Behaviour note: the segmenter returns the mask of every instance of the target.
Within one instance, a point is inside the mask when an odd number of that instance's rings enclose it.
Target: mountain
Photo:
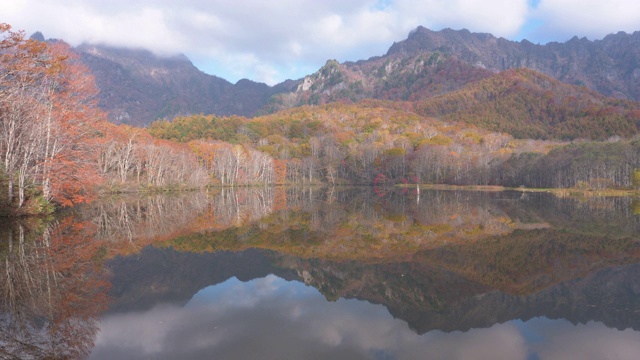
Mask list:
[[[341,64],[334,60],[330,60],[315,73],[305,77],[293,92],[275,95],[268,111],[273,111],[307,104],[319,105],[337,101],[355,102],[367,98],[396,101],[413,101],[438,95],[461,89],[468,84],[495,75],[491,71],[473,66],[457,59],[437,52],[425,52],[408,55],[402,54],[388,55],[355,62],[348,62]]]
[[[579,139],[605,140],[615,136],[628,138],[640,133],[640,103],[633,101],[608,97],[585,87],[567,84],[539,72],[524,68],[506,70],[495,74],[485,70],[475,69],[455,59],[436,60],[431,64],[424,62],[424,55],[397,61],[369,61],[368,64],[390,69],[388,77],[365,76],[361,70],[364,65],[341,64],[331,61],[315,74],[304,79],[295,93],[284,93],[276,95],[270,109],[282,114],[281,108],[300,106],[307,103],[314,105],[336,102],[353,102],[373,97],[388,100],[376,102],[380,106],[395,108],[402,107],[423,116],[449,122],[468,123],[494,132],[507,133],[517,138],[568,140]]]
[[[117,48],[98,45],[85,44],[76,48],[84,63],[90,68],[101,91],[99,101],[100,107],[109,112],[109,118],[112,122],[143,126],[160,118],[173,118],[174,116],[201,113],[208,114],[252,116],[257,110],[262,109],[273,94],[284,91],[289,91],[295,82],[286,82],[274,87],[244,79],[232,84],[221,78],[206,74],[199,70],[183,55],[168,57],[162,57],[145,50]]]
[[[568,140],[578,138],[586,138],[603,140],[613,136],[629,137],[637,134],[640,128],[640,103],[608,97],[586,88],[570,85],[538,72],[524,68],[503,71],[488,78],[468,85],[463,89],[424,99],[415,103],[415,111],[421,115],[435,117],[447,121],[466,122],[492,131],[508,133],[518,138],[555,139]]]
[[[458,91],[507,70],[523,67],[546,75],[563,83],[576,86],[571,90],[563,89],[577,99],[597,99],[586,101],[597,107],[591,111],[607,112],[614,100],[594,95],[593,91],[612,98],[635,101],[640,100],[640,32],[629,34],[621,32],[596,41],[574,38],[564,43],[553,42],[545,45],[537,45],[525,40],[517,42],[465,30],[432,31],[419,26],[404,40],[393,44],[386,54],[355,62],[340,63],[331,59],[315,73],[298,80],[289,80],[273,87],[247,80],[232,84],[223,79],[200,72],[185,56],[161,57],[144,50],[133,50],[94,45],[83,45],[76,48],[95,76],[101,91],[100,106],[109,112],[112,122],[145,125],[157,119],[199,113],[207,114],[252,116],[308,104],[314,105],[337,101],[354,102],[367,98],[416,102]],[[512,134],[519,136],[535,136],[541,138],[603,138],[610,134],[618,135],[620,129],[598,130],[596,137],[559,129],[544,130],[518,129]],[[549,93],[536,91],[535,94],[521,94],[525,98],[532,98],[534,103],[544,105],[544,99],[537,97]],[[434,114],[451,119],[467,114]],[[532,109],[535,114],[547,112],[549,117],[555,114],[544,109]],[[556,123],[567,123],[563,118],[542,121]],[[501,119],[510,118],[513,114],[507,112],[498,114]],[[579,113],[584,107],[565,110],[570,113]],[[588,117],[580,121],[597,122],[594,118]],[[554,83],[552,91],[562,86]],[[638,120],[635,113],[629,121]],[[569,101],[559,105],[574,105]],[[492,82],[504,81],[499,77]],[[517,113],[517,119],[525,115]]]
[[[485,34],[447,29],[435,32],[422,27],[413,30],[407,39],[393,44],[384,56],[340,64],[331,60],[317,72],[304,78],[294,93],[280,96],[276,104],[287,106],[303,103],[315,104],[339,100],[354,101],[365,97],[390,100],[414,100],[459,89],[468,84],[508,69],[526,68],[540,72],[568,84],[585,86],[606,96],[636,101],[640,100],[640,31],[630,35],[623,32],[596,41],[574,38],[565,43],[554,42],[544,45],[536,45],[527,41],[515,42]]]
[[[620,33],[595,42],[574,39],[564,44],[534,45],[526,41],[516,42],[496,38],[491,35],[449,30],[435,32],[419,27],[405,40],[392,46],[386,55],[356,62],[339,63],[331,59],[317,72],[304,78],[294,92],[277,94],[269,107],[270,111],[307,104],[313,105],[339,101],[354,102],[366,98],[412,102],[416,113],[449,121],[466,122],[494,131],[506,132],[518,138],[555,139],[567,140],[576,138],[605,139],[614,136],[628,137],[637,134],[640,128],[640,106],[636,100],[640,95],[640,32],[630,35]]]
[[[435,32],[420,26],[412,32],[406,40],[393,44],[386,56],[401,54],[408,55],[425,52],[438,52],[454,56],[467,63],[496,72],[514,68],[524,67],[541,72],[566,83],[586,86],[605,95],[620,98],[640,100],[640,32],[611,34],[600,40],[592,41],[575,37],[564,43],[551,42],[545,45],[537,45],[525,40],[518,42],[511,41],[488,34],[472,33],[466,30],[457,31],[449,29]]]
[[[385,306],[393,317],[403,319],[417,333],[422,334],[432,330],[451,331],[467,331],[473,328],[484,328],[514,319],[527,320],[542,316],[553,319],[565,318],[575,323],[597,321],[618,329],[640,329],[640,318],[636,312],[640,269],[638,264],[603,268],[580,277],[565,280],[525,294],[515,294],[498,290],[451,271],[419,261],[380,263],[335,262],[317,259],[304,259],[269,251],[252,249],[238,252],[198,253],[178,252],[170,248],[160,249],[148,247],[132,257],[118,257],[109,262],[112,278],[110,313],[144,311],[163,304],[183,306],[202,288],[221,283],[234,276],[243,282],[273,274],[284,279],[300,281],[317,289],[331,302],[341,298],[362,300]]]
[[[146,247],[138,254],[126,257],[116,257],[108,263],[113,275],[113,283],[110,293],[115,301],[110,306],[110,312],[142,310],[147,310],[161,303],[184,306],[193,295],[201,289],[212,284],[219,284],[234,276],[242,281],[248,281],[276,272],[283,278],[296,279],[295,271],[276,268],[269,259],[271,252],[252,249],[241,252],[225,252],[197,254],[177,251],[170,249],[160,249],[152,247]],[[168,265],[174,265],[180,268],[173,269]]]

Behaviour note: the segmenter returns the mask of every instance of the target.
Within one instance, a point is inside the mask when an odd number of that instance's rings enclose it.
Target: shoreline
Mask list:
[[[484,191],[489,192],[512,191],[527,193],[550,193],[560,197],[578,196],[591,197],[640,197],[640,190],[624,189],[603,189],[599,190],[572,188],[536,188],[514,187],[508,187],[496,185],[458,185],[436,184],[397,184],[396,187],[405,188],[414,188],[418,187],[422,189],[433,190],[447,190],[470,191]]]

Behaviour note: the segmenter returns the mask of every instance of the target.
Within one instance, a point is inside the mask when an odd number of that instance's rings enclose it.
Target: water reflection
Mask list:
[[[393,318],[383,307],[360,301],[342,299],[328,303],[318,291],[299,282],[290,282],[269,274],[269,276],[244,283],[234,278],[218,285],[202,289],[184,306],[161,306],[145,311],[109,315],[104,319],[92,358],[163,359],[195,359],[204,358],[245,359],[250,358],[273,359],[297,358],[312,359],[421,359],[425,358],[448,359],[567,359],[571,358],[590,359],[605,358],[634,359],[640,351],[640,332],[614,330],[596,322],[575,326],[565,320],[533,319],[527,322],[511,321],[484,329],[449,333],[433,331],[421,336],[410,330],[403,321]]]
[[[417,203],[417,195],[398,190],[385,193],[383,197],[371,188],[349,189],[241,188],[236,190],[225,189],[214,193],[189,193],[169,196],[162,194],[139,198],[128,196],[111,199],[80,208],[76,215],[77,219],[92,223],[96,228],[95,238],[100,241],[123,243],[130,242],[132,252],[159,240],[169,240],[192,234],[251,226],[288,228],[293,231],[318,232],[322,233],[319,241],[331,248],[345,248],[344,255],[350,257],[363,246],[350,247],[350,241],[336,244],[329,241],[335,235],[349,235],[381,244],[377,250],[383,255],[385,250],[397,255],[399,245],[412,252],[416,247],[433,246],[479,239],[489,236],[507,235],[519,230],[554,229],[579,234],[610,238],[635,237],[640,231],[640,216],[634,213],[631,198],[560,199],[548,194],[524,194],[513,192],[423,191]]]
[[[438,357],[464,357],[462,343],[480,355],[484,341],[499,341],[504,354],[531,358],[548,356],[536,345],[536,318],[555,329],[573,328],[562,336],[579,336],[579,329],[599,328],[604,338],[632,338],[640,328],[640,219],[630,198],[560,199],[548,194],[504,192],[422,191],[419,199],[413,191],[392,190],[385,192],[367,189],[242,188],[235,191],[116,198],[80,207],[50,222],[0,224],[0,260],[3,266],[0,287],[0,357],[84,358],[92,351],[95,357],[162,356],[177,357],[187,343],[203,346],[192,354],[195,358],[214,348],[232,357],[255,348],[275,357],[411,358],[427,346]],[[284,343],[275,350],[263,346],[286,339],[279,333],[299,338],[296,344]],[[211,332],[211,323],[223,322],[230,333]],[[334,330],[335,335],[320,335],[319,328]],[[299,320],[285,312],[300,308]],[[135,329],[136,336],[117,338]],[[256,330],[239,328],[252,322]],[[312,351],[299,357],[302,348]]]
[[[248,250],[241,252],[225,252],[197,254],[180,252],[170,249],[157,249],[147,248],[137,256],[112,260],[115,301],[111,305],[112,313],[121,313],[145,311],[159,305],[184,306],[197,291],[212,284],[218,284],[234,276],[246,281],[274,274],[283,279],[299,281],[316,288],[327,300],[356,299],[384,305],[394,317],[404,320],[415,333],[422,334],[433,330],[452,331],[465,331],[475,328],[483,328],[514,319],[526,320],[541,316],[554,319],[566,319],[575,323],[601,322],[612,328],[640,330],[640,264],[603,269],[583,277],[553,284],[543,289],[525,294],[512,294],[471,280],[460,274],[419,261],[365,264],[360,262],[341,262],[298,258],[271,251]]]
[[[56,223],[45,224],[36,220],[30,224],[22,222],[7,224],[1,228],[2,244],[0,249],[3,270],[0,285],[0,358],[44,358],[51,359],[84,358],[90,353],[97,330],[97,318],[106,308],[106,295],[109,284],[105,281],[103,268],[96,266],[93,257],[96,253],[92,240],[85,237],[81,225],[64,220]]]

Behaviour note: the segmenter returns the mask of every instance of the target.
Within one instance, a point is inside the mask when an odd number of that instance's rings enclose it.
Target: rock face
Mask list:
[[[194,66],[185,56],[161,57],[145,50],[136,50],[84,44],[76,48],[85,63],[93,73],[98,87],[101,91],[99,102],[100,106],[109,113],[109,119],[115,123],[124,123],[141,126],[161,118],[173,118],[173,116],[202,113],[206,114],[251,116],[265,105],[274,93],[289,90],[293,85],[290,81],[274,87],[244,79],[232,84],[221,78],[203,73]]]
[[[636,101],[640,100],[640,31],[633,34],[619,33],[596,41],[574,38],[565,43],[550,43],[546,45],[536,45],[528,41],[514,42],[488,34],[472,33],[466,30],[455,31],[448,29],[436,32],[418,26],[406,40],[393,44],[384,56],[340,64],[331,60],[316,73],[306,76],[294,92],[278,95],[271,105],[273,110],[305,104],[321,104],[333,101],[355,101],[365,98],[399,101],[414,101],[428,98],[459,90],[470,84],[509,69],[525,68],[545,74],[567,84],[585,86],[606,96]]]
[[[606,36],[603,40],[590,41],[585,38],[580,39],[576,37],[564,43],[551,42],[545,45],[537,45],[525,40],[518,42],[511,41],[488,34],[472,33],[466,30],[456,31],[449,29],[435,32],[419,26],[406,40],[396,43],[389,49],[387,56],[398,54],[409,55],[418,53],[439,51],[444,54],[452,55],[469,64],[497,72],[513,68],[523,67],[538,71],[570,84],[584,85],[605,95],[620,98],[640,100],[640,31],[631,34],[621,32]]]

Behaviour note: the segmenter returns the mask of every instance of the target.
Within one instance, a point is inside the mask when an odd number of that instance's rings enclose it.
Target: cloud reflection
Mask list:
[[[526,323],[529,330],[552,340],[545,343],[537,342],[532,345],[533,350],[538,354],[540,359],[638,359],[640,355],[640,333],[631,329],[622,330],[611,329],[599,323],[592,322],[575,326],[568,322],[564,321],[552,323],[543,319],[537,318]]]
[[[632,331],[621,332],[597,323],[575,326],[564,320],[535,319],[528,322],[513,321],[486,329],[447,333],[433,331],[420,336],[411,331],[404,321],[393,318],[384,307],[361,301],[341,299],[330,303],[315,289],[298,282],[289,282],[272,275],[244,283],[234,278],[215,286],[208,287],[197,293],[185,307],[160,306],[146,312],[111,314],[103,319],[92,358],[97,359],[125,358],[130,359],[188,359],[211,358],[238,359],[289,359],[293,358],[316,359],[536,359],[608,358],[631,359],[640,352],[640,333]]]

